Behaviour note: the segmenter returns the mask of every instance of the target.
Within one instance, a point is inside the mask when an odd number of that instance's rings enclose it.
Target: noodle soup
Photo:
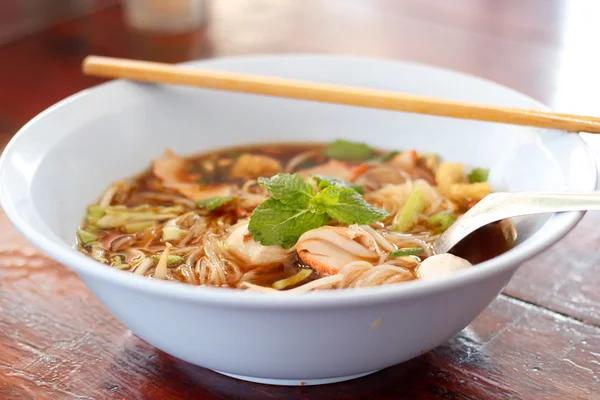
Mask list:
[[[439,278],[496,256],[509,249],[514,241],[507,222],[488,225],[472,235],[451,254],[433,255],[430,244],[462,214],[490,192],[486,170],[478,168],[467,170],[462,164],[442,161],[434,154],[418,153],[414,150],[383,152],[363,144],[339,140],[329,144],[272,144],[224,149],[185,159],[168,150],[143,175],[114,183],[95,204],[89,206],[83,223],[77,234],[79,251],[106,265],[138,275],[190,284],[273,292],[301,292],[313,290],[351,288],[400,283],[408,280]]]

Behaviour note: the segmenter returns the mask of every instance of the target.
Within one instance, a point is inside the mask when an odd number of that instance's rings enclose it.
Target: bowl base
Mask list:
[[[369,375],[378,372],[378,370],[352,375],[320,379],[275,379],[254,377],[232,374],[214,370],[213,371],[226,376],[245,381],[270,385],[291,386],[300,386],[321,385],[341,382],[355,379]]]

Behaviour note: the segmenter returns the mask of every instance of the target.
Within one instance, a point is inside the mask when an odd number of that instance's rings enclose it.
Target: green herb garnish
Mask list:
[[[363,143],[346,141],[347,140],[336,140],[325,148],[324,153],[327,157],[343,161],[361,161],[370,159],[373,155],[373,151],[370,147]]]
[[[202,201],[197,202],[197,207],[201,208],[205,208],[211,211],[216,209],[232,201],[236,197],[232,195],[230,196],[218,196],[205,199],[201,200]]]
[[[389,215],[386,211],[374,207],[365,201],[361,195],[353,189],[335,186],[329,186],[317,194],[311,201],[309,205],[309,210],[318,213],[326,213],[331,217],[345,224],[369,224],[382,219]]]
[[[474,168],[470,173],[468,176],[469,183],[487,182],[489,173],[489,169],[481,168]]]
[[[456,220],[455,216],[445,212],[444,212],[433,215],[428,221],[429,226],[439,232],[443,232],[449,228]]]
[[[305,181],[300,175],[296,174],[291,175],[289,174],[278,173],[278,174],[270,178],[261,177],[257,180],[259,184],[267,189],[271,193],[272,197],[276,199],[280,202],[290,207],[306,207],[312,197],[314,197],[315,193],[312,185]]]
[[[326,187],[333,186],[349,188],[354,190],[361,194],[364,194],[364,187],[362,186],[333,177],[329,177],[320,175],[313,175],[312,177],[316,182],[319,190],[325,189]]]
[[[397,257],[410,256],[424,253],[424,249],[422,248],[403,248],[405,249],[400,249],[396,251],[391,252],[388,254],[392,257]]]
[[[357,191],[348,187],[334,186],[328,185],[316,194],[311,183],[306,182],[297,174],[280,174],[270,178],[259,178],[258,182],[271,193],[272,197],[260,204],[254,211],[251,216],[248,228],[252,238],[264,246],[279,245],[285,248],[289,248],[296,244],[299,237],[307,231],[326,225],[330,217],[347,224],[368,224],[382,219],[389,215],[386,211],[378,209],[367,203]]]

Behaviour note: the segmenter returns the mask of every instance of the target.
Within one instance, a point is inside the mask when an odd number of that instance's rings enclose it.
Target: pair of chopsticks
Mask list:
[[[121,78],[146,82],[185,85],[211,89],[322,102],[440,116],[538,127],[576,132],[600,133],[600,118],[556,113],[529,109],[505,107],[465,102],[372,89],[249,75],[237,73],[211,71],[170,64],[95,56],[87,56],[83,63],[84,74],[108,78]]]

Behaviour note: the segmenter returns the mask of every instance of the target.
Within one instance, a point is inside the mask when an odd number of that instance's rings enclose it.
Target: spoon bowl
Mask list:
[[[488,224],[508,218],[529,215],[573,211],[581,211],[600,210],[600,193],[529,193],[525,192],[519,193],[505,193],[499,192],[490,194],[484,198],[464,214],[437,239],[433,242],[433,253],[438,254],[447,253],[461,241],[476,230]]]

